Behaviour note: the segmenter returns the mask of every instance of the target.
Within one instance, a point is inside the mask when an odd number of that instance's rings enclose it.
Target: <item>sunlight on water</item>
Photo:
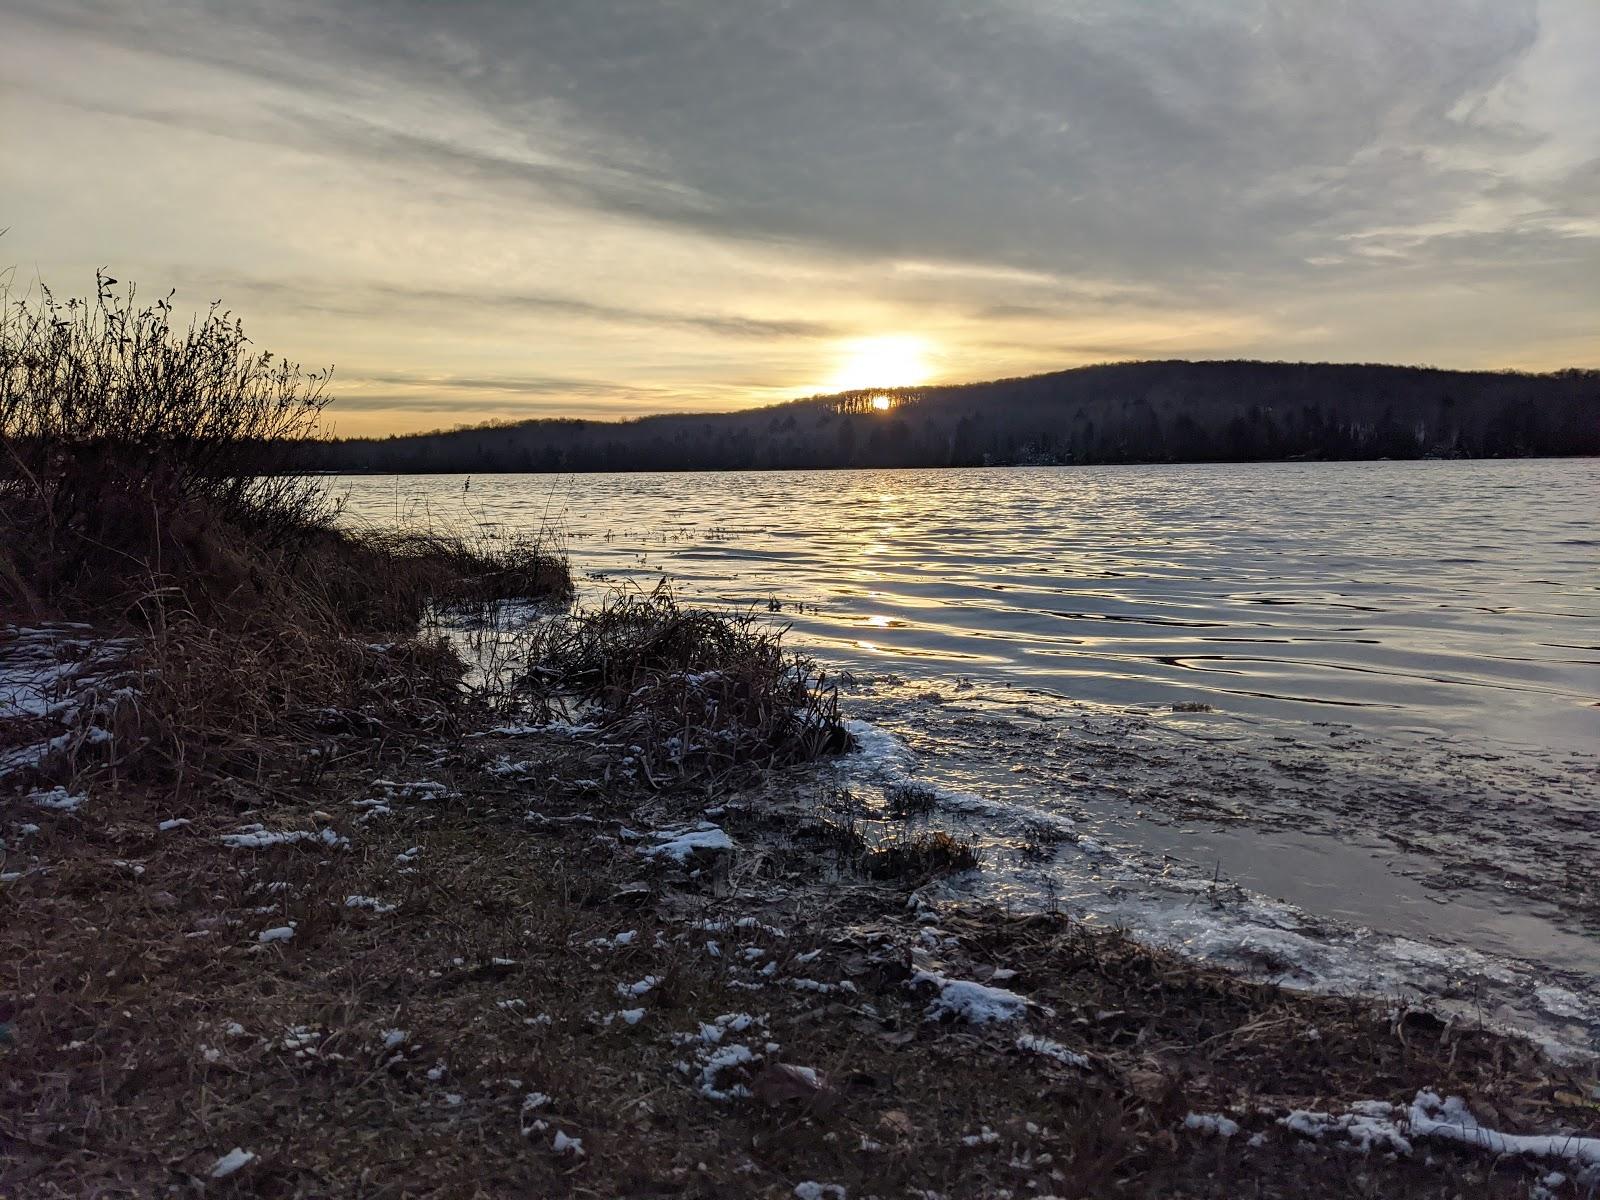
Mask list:
[[[1600,735],[1600,554],[1592,521],[1600,506],[1600,472],[1588,461],[1452,462],[866,472],[501,476],[476,479],[467,492],[455,476],[341,480],[357,516],[386,521],[409,515],[444,524],[556,525],[590,583],[673,581],[687,596],[722,603],[782,606],[798,641],[848,666],[946,667],[1085,700],[1152,707],[1199,699],[1236,713],[1439,728],[1534,744],[1584,745]],[[855,636],[864,621],[877,627],[869,646]]]

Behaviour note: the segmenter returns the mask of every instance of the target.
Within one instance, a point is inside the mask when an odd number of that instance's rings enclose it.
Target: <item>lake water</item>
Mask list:
[[[374,522],[558,530],[587,591],[668,580],[689,600],[777,609],[795,644],[844,677],[846,709],[882,736],[840,770],[863,786],[911,776],[942,790],[945,822],[985,844],[985,871],[958,887],[1000,899],[1058,903],[1174,941],[1211,958],[1252,959],[1343,986],[1474,988],[1531,964],[1498,1005],[1508,1019],[1535,1016],[1570,1039],[1600,1028],[1600,888],[1594,867],[1600,846],[1600,463],[1582,460],[545,476],[357,478],[334,481],[356,517]]]

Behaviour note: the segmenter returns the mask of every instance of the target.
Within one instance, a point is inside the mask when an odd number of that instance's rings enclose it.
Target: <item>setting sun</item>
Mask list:
[[[874,410],[881,412],[889,410],[893,404],[893,397],[887,394],[879,394],[871,397],[871,404]]]
[[[848,391],[874,387],[892,387],[913,386],[927,381],[933,371],[928,359],[929,346],[925,339],[908,335],[888,335],[854,340],[843,344],[837,368],[825,385],[831,390]],[[889,407],[888,397],[874,397],[873,406],[881,410]]]

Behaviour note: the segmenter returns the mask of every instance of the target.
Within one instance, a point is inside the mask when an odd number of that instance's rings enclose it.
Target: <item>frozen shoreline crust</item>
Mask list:
[[[1137,861],[1073,832],[1073,820],[1060,816],[1055,822],[1076,851],[1094,859],[1098,887],[1077,886],[1062,908],[1089,922],[1115,928],[1143,943],[1302,990],[1337,995],[1364,995],[1393,1001],[1398,1019],[1408,1007],[1424,1007],[1448,1019],[1474,1022],[1533,1040],[1557,1062],[1572,1063],[1600,1057],[1600,1001],[1584,993],[1581,979],[1558,978],[1535,965],[1462,946],[1423,941],[1312,915],[1291,903],[1231,887],[1226,905],[1215,902],[1213,881],[1150,871]],[[868,720],[855,719],[845,722],[859,749],[841,760],[840,771],[850,783],[893,787],[913,785],[934,795],[940,810],[971,818],[1021,819],[1012,807],[963,791],[937,786],[913,773],[917,755],[898,735]],[[1003,900],[1011,907],[1046,907],[1046,897],[1017,889],[982,869],[925,889],[926,899],[954,904]]]

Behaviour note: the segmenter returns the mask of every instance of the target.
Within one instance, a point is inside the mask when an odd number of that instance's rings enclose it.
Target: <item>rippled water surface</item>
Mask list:
[[[1213,703],[1234,712],[1476,731],[1491,738],[1571,745],[1600,733],[1600,465],[1589,461],[1541,461],[533,476],[436,477],[345,480],[356,512],[380,519],[424,512],[442,523],[466,520],[562,528],[579,569],[592,575],[647,581],[664,573],[694,596],[747,605],[779,599],[800,638],[840,664],[958,672],[1115,704]]]
[[[873,760],[872,771],[908,772],[946,790],[950,819],[990,848],[981,886],[990,893],[1064,896],[1111,920],[1146,924],[1160,918],[1127,898],[1172,889],[1181,910],[1204,882],[1212,909],[1223,881],[1256,902],[1287,901],[1298,916],[1559,968],[1587,1006],[1600,965],[1600,902],[1593,865],[1600,850],[1600,463],[1581,460],[543,476],[363,478],[336,480],[358,518],[559,531],[587,590],[653,583],[664,575],[694,600],[778,608],[796,643],[830,667],[852,672],[846,706],[895,738],[897,752]],[[1285,928],[1279,916],[1239,908],[1241,922]],[[1178,940],[1216,939],[1176,922]]]

